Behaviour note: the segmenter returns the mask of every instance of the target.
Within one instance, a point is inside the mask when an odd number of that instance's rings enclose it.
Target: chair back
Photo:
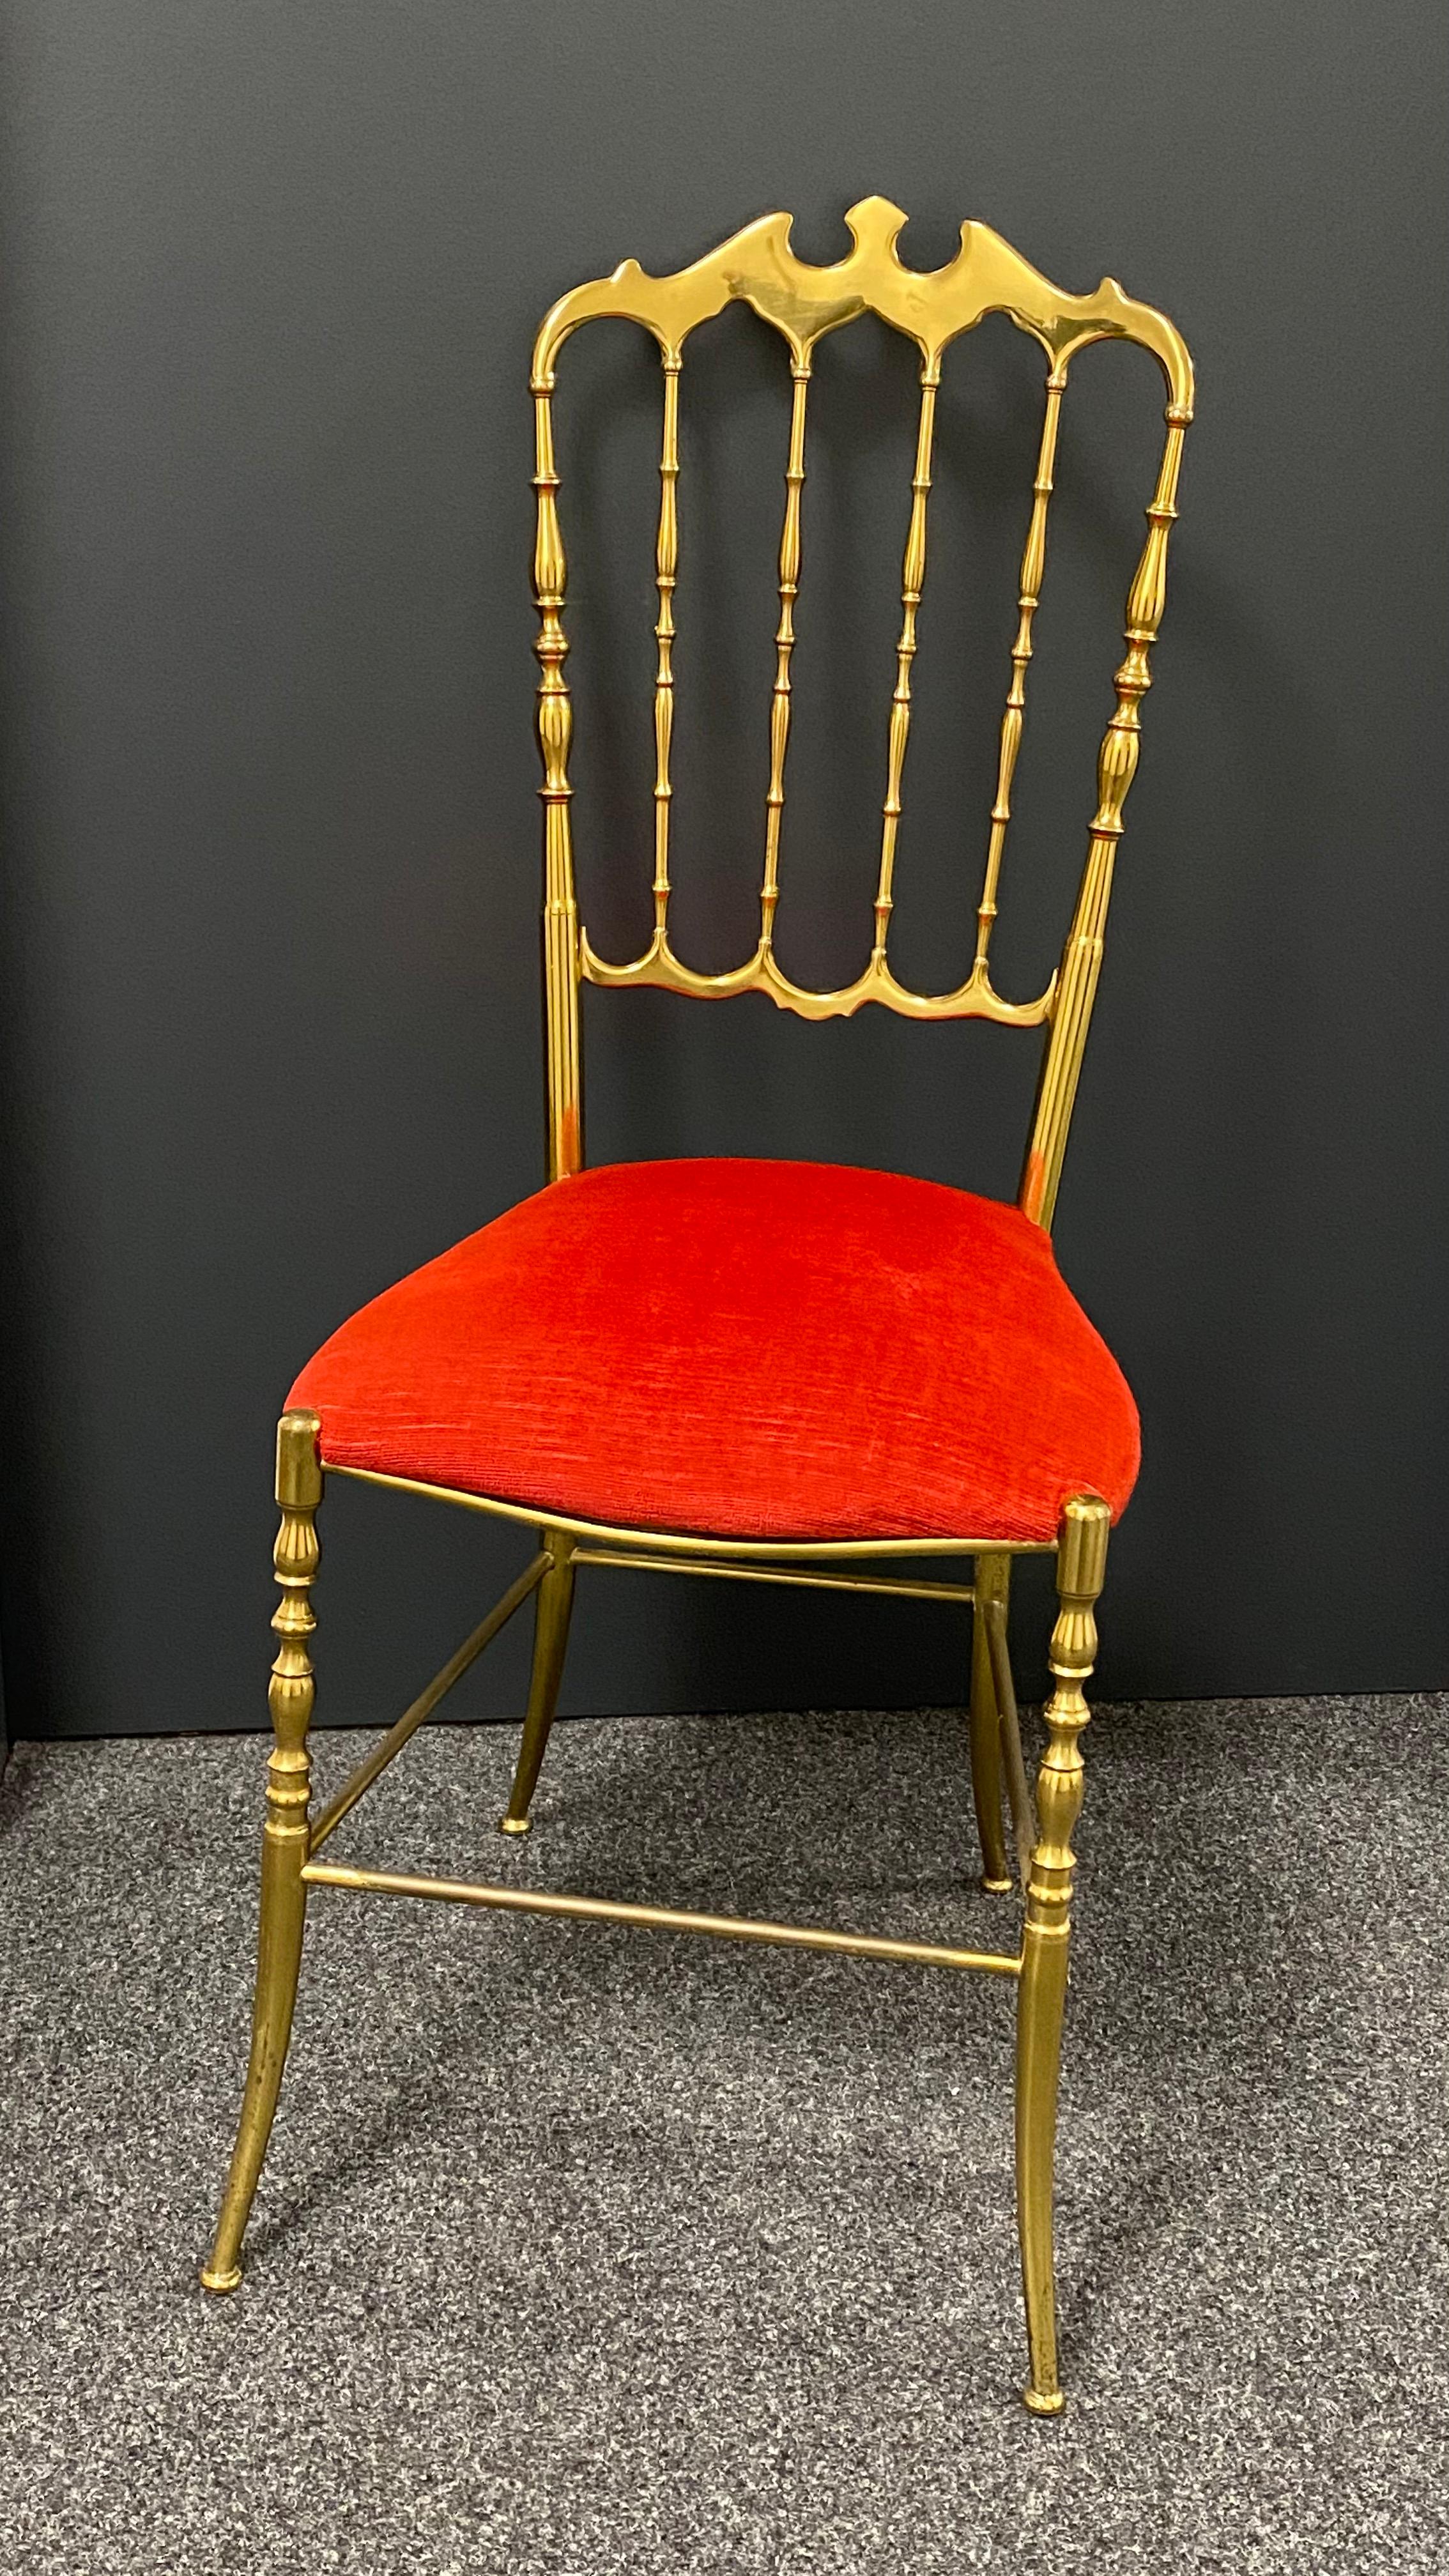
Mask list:
[[[1139,750],[1139,712],[1164,603],[1167,549],[1193,392],[1191,358],[1172,323],[1106,278],[1092,295],[1068,295],[1049,283],[986,224],[964,222],[956,257],[931,274],[905,268],[895,246],[906,217],[886,199],[867,197],[847,213],[853,251],[830,267],[802,263],[790,249],[791,217],[764,215],[686,270],[656,279],[632,261],[562,297],[544,320],[534,350],[537,522],[533,579],[540,618],[538,717],[545,815],[545,963],[550,1178],[576,1172],[582,1159],[579,985],[654,986],[707,999],[758,991],[809,1020],[850,1014],[872,1001],[916,1019],[978,1018],[1044,1032],[1041,1070],[1019,1197],[1027,1216],[1049,1227],[1101,960],[1115,851]],[[775,954],[796,609],[801,570],[807,399],[816,342],[867,312],[914,341],[920,360],[920,392],[870,952],[858,977],[833,992],[802,989],[784,973]],[[757,942],[744,963],[723,974],[700,974],[677,957],[670,936],[674,604],[678,564],[679,387],[686,336],[735,298],[747,302],[788,344],[793,390],[778,573],[779,594]],[[925,579],[933,436],[944,348],[997,311],[1036,341],[1047,357],[1043,419],[1019,581],[1019,603],[971,968],[955,991],[922,994],[897,981],[888,951],[920,601]],[[1087,854],[1061,963],[1043,994],[1022,1003],[998,996],[990,976],[990,953],[1043,573],[1059,419],[1070,363],[1079,348],[1109,337],[1137,342],[1158,358],[1168,387],[1165,440],[1142,555],[1127,599],[1125,657],[1115,675],[1115,706],[1101,744]],[[600,959],[578,922],[569,817],[571,716],[563,619],[566,570],[559,515],[552,405],[558,352],[581,323],[603,317],[635,320],[657,339],[664,378],[657,547],[653,927],[645,952],[625,964]]]

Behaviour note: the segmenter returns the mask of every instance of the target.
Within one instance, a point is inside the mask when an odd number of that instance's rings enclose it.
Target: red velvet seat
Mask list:
[[[301,1372],[288,1402],[318,1411],[323,1462],[366,1468],[601,1523],[765,1539],[972,1537],[1053,1542],[1065,1497],[1093,1491],[1121,1512],[1140,1459],[1136,1409],[1120,1369],[1059,1276],[1048,1235],[1010,1205],[889,1173],[810,1163],[703,1159],[599,1167],[550,1186],[409,1276],[351,1317]]]

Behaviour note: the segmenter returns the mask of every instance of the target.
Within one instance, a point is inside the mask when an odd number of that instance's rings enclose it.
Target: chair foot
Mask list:
[[[980,1882],[982,1891],[993,1894],[1012,1894],[1015,1888],[1015,1881],[1008,1877],[983,1876]]]
[[[513,1838],[528,1836],[532,1829],[532,1818],[526,1815],[520,1816],[505,1814],[499,1821],[498,1830],[504,1835]]]
[[[1059,2389],[1053,2392],[1043,2392],[1029,2385],[1023,2392],[1024,2403],[1028,2411],[1036,2415],[1048,2417],[1061,2414],[1065,2408],[1065,2394]]]
[[[232,2292],[239,2286],[243,2277],[242,2267],[238,2264],[225,2271],[215,2271],[208,2265],[201,2268],[199,2277],[203,2288],[213,2294],[219,2295]]]

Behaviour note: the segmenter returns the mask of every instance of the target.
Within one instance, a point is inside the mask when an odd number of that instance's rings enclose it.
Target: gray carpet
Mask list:
[[[195,2284],[229,2144],[245,2046],[262,1743],[238,1738],[20,1747],[0,1790],[0,2027],[6,2059],[0,2235],[0,2559],[27,2576],[345,2570],[364,2576],[735,2576],[957,2576],[964,2570],[1442,2571],[1449,2562],[1446,2372],[1446,1697],[1101,1709],[1091,1730],[1061,2159],[1060,2294],[1070,2412],[1054,2424],[1025,2416],[1010,2176],[1010,1988],[992,1982],[323,1892],[314,1900],[296,2040],[240,2294],[211,2303]],[[1011,1904],[962,1891],[973,1847],[959,1719],[911,1714],[577,1722],[557,1730],[531,1845],[511,1852],[493,1832],[513,1739],[489,1727],[425,1733],[328,1853],[466,1875],[516,1870],[576,1886],[991,1941]],[[321,1776],[334,1782],[365,1739],[321,1738]]]

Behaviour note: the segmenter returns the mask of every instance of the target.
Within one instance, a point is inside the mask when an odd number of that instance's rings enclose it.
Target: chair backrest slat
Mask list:
[[[537,421],[535,589],[540,613],[538,727],[544,769],[550,1174],[561,1176],[582,1162],[577,987],[651,985],[712,999],[757,990],[809,1020],[848,1015],[872,1001],[919,1019],[977,1017],[1047,1032],[1020,1203],[1038,1223],[1050,1222],[1098,973],[1115,848],[1138,755],[1140,706],[1165,595],[1166,552],[1193,389],[1191,359],[1172,323],[1106,278],[1091,296],[1059,291],[986,225],[964,223],[957,257],[931,274],[905,269],[895,247],[905,216],[874,197],[850,209],[851,254],[818,269],[794,257],[788,215],[765,216],[683,272],[653,279],[632,262],[560,299],[545,320],[535,347],[532,383]],[[911,339],[919,352],[921,391],[890,716],[873,934],[861,973],[833,992],[799,987],[783,972],[774,953],[801,564],[806,407],[815,343],[868,311]],[[789,344],[793,390],[782,530],[759,934],[752,955],[724,974],[701,974],[677,957],[669,937],[679,475],[679,390],[683,344],[691,330],[735,299],[747,301]],[[926,547],[935,415],[944,348],[991,312],[1003,312],[1042,347],[1048,362],[1044,417],[1018,588],[1018,612],[971,970],[956,989],[921,994],[897,981],[888,950]],[[1168,382],[1167,441],[1126,617],[1127,650],[1098,764],[1098,799],[1071,928],[1058,972],[1036,998],[1013,1002],[994,991],[989,962],[1041,591],[1062,399],[1073,355],[1101,338],[1126,338],[1154,352]],[[653,921],[648,948],[624,964],[599,958],[577,920],[569,819],[571,710],[564,670],[564,563],[551,411],[558,351],[583,321],[604,316],[632,319],[652,331],[661,349],[664,389],[657,541]]]
[[[1027,671],[1033,654],[1033,624],[1039,601],[1044,570],[1048,511],[1052,492],[1056,447],[1065,374],[1048,377],[1041,439],[1033,491],[1033,502],[1020,570],[1017,631],[1011,654],[1012,675],[1001,727],[997,787],[990,819],[990,836],[978,917],[974,970],[985,977],[1006,836],[1011,817],[1011,793],[1024,725]]]
[[[655,808],[654,927],[661,940],[667,936],[671,786],[670,768],[674,689],[672,656],[675,627],[673,602],[677,581],[678,543],[677,481],[678,477],[678,403],[681,360],[677,352],[665,352],[663,360],[664,397],[660,471],[661,496],[656,549],[656,586],[658,595],[657,650],[654,714],[656,755]]]
[[[772,954],[774,917],[778,901],[780,847],[784,804],[784,782],[791,713],[791,664],[795,641],[794,615],[801,565],[801,516],[805,466],[806,403],[811,370],[808,355],[794,361],[790,437],[785,479],[786,493],[778,567],[779,621],[775,637],[776,666],[771,705],[769,782],[766,803],[766,846],[761,892],[760,957]]]
[[[898,825],[902,809],[902,780],[911,719],[911,671],[917,648],[916,621],[925,579],[928,498],[931,486],[931,461],[940,359],[923,365],[911,507],[902,573],[902,622],[897,647],[895,684],[892,699],[880,861],[874,907],[874,936],[871,964],[879,973],[885,970]]]

